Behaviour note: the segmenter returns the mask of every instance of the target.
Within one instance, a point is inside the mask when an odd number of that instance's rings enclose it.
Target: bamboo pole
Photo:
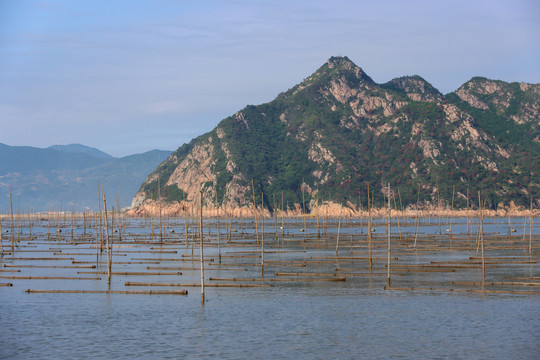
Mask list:
[[[262,225],[261,244],[261,275],[264,279],[264,231],[265,231],[264,227],[265,225],[264,216],[262,216]],[[264,210],[264,192],[262,192],[261,195],[261,205],[263,208]]]
[[[58,261],[67,260],[72,261],[75,259],[72,257],[25,257],[13,257],[12,260],[37,261]],[[4,264],[7,265],[9,264]]]
[[[71,218],[71,239],[73,242],[74,236],[74,205],[72,205]]]
[[[351,248],[351,252],[354,244],[353,233],[353,229],[352,222],[353,224],[352,215],[350,212],[349,217],[349,223],[350,237],[351,245],[350,243]]]
[[[407,291],[437,291],[458,292],[462,292],[485,293],[496,293],[515,294],[519,294],[536,295],[540,294],[540,292],[536,291],[527,291],[505,290],[496,290],[474,289],[463,289],[441,288],[426,288],[418,287],[402,288],[386,287],[385,285],[384,290]]]
[[[306,220],[306,216],[305,201],[305,197],[304,193],[305,193],[304,185],[304,181],[303,179],[302,188],[302,200],[303,210],[302,208],[303,216],[304,234],[304,241],[307,242],[307,237]]]
[[[14,226],[14,219],[12,201],[12,194],[11,185],[9,189],[10,199],[10,205],[11,223],[11,236],[12,250],[11,248],[12,256],[14,253],[14,245],[15,241]]]
[[[111,273],[114,275],[123,276],[175,276],[182,275],[182,272],[147,272],[143,271],[117,272],[116,271]],[[104,274],[106,273],[101,271],[95,272],[78,271],[77,273],[80,274]]]
[[[59,266],[53,265],[22,265],[8,264],[4,264],[4,267],[15,268],[65,268],[88,269],[92,269],[96,268],[96,265],[92,264],[93,265],[63,265]]]
[[[221,256],[222,258],[221,251],[221,239],[220,220],[219,206],[217,203],[217,192],[216,192],[217,220],[217,230],[218,248],[218,261],[220,265],[221,263]]]
[[[479,202],[480,214],[480,231],[479,229],[480,235],[481,254],[482,260],[482,283],[486,282],[485,281],[485,264],[484,249],[484,245],[483,224],[483,207],[481,201],[481,195],[479,190],[478,193]]]
[[[51,200],[50,205],[48,217],[48,225],[47,240],[50,240],[50,234],[51,220],[52,206],[52,202]]]
[[[342,210],[342,206],[340,209],[340,213],[338,221],[337,237],[336,242],[336,256],[338,256],[338,251],[340,235],[341,220]]]
[[[533,215],[532,217],[533,211],[533,199],[531,196],[530,207],[530,214],[529,227],[530,231],[529,242],[529,256],[532,256],[532,242],[533,224]]]
[[[159,214],[159,218],[160,234],[159,232],[160,239],[160,243],[164,242],[163,241],[163,234],[162,215],[162,208],[160,190],[160,180],[158,176],[158,198]]]
[[[18,229],[17,234],[17,242],[20,242],[21,238],[22,225],[21,214],[21,213],[20,194],[19,192],[18,197],[18,205],[17,224]]]
[[[107,213],[106,197],[104,193],[103,196],[103,204],[105,220],[106,237],[107,259],[107,267],[108,271],[107,274],[108,279],[108,283],[110,286],[111,276],[111,271],[112,253],[109,240],[108,218]]]
[[[466,206],[467,224],[466,230],[468,235],[469,235],[469,200],[469,187],[467,187],[467,193]],[[468,236],[468,242],[467,244],[469,245],[469,241],[470,237]]]
[[[119,238],[119,242],[122,242],[123,224],[122,218],[120,205],[119,200],[119,187],[117,182],[116,202],[117,206],[118,218],[118,228]]]
[[[96,281],[97,280],[101,280],[101,278],[99,277],[78,277],[46,276],[0,276],[0,278],[6,279],[21,280],[78,280],[92,280]]]
[[[452,236],[453,217],[453,211],[455,192],[455,185],[453,185],[452,189],[452,201],[451,205],[450,222],[450,227],[449,237],[451,240]]]
[[[524,214],[523,217],[523,228],[522,245],[525,252],[525,246],[526,230],[527,218]]]
[[[251,279],[229,278],[210,278],[210,280],[217,281],[261,281],[282,282],[314,282],[327,281],[331,282],[346,281],[346,277],[343,276],[331,275],[328,277],[320,277],[315,274],[314,278],[308,277],[307,273],[305,278],[301,276],[294,278],[274,278],[266,279],[262,278],[258,279]]]
[[[388,266],[387,270],[388,286],[392,285],[391,284],[391,211],[390,198],[391,194],[390,185],[388,182],[388,210],[387,231],[387,245],[388,249],[387,256],[388,256],[387,261],[387,266]]]
[[[282,223],[281,221],[282,238],[282,242],[283,242],[285,230],[285,226],[284,221],[285,217],[284,208],[284,193],[282,190],[281,196],[282,194],[281,209],[281,217]]]
[[[57,203],[57,236],[59,241],[60,241],[61,233],[60,216],[60,212],[62,208],[62,202],[61,200],[60,211]]]
[[[277,241],[278,238],[277,233],[277,206],[276,201],[275,192],[273,192],[273,201],[272,214],[272,218],[274,229],[274,237]]]
[[[125,282],[125,286],[146,286],[181,287],[199,287],[200,285],[195,283],[191,284],[181,283],[154,283],[132,282]],[[242,284],[234,283],[230,284],[224,283],[215,283],[213,284],[206,284],[206,287],[214,287],[241,288],[270,287],[274,286],[270,284]],[[244,280],[251,281],[252,279],[246,279]],[[262,281],[257,279],[252,280]],[[209,279],[212,280],[212,278]]]
[[[201,277],[201,281],[200,285],[201,289],[201,301],[204,306],[205,301],[204,282],[204,266],[203,257],[204,259],[203,250],[203,216],[202,218],[203,211],[202,207],[203,193],[201,188],[200,193],[200,219],[199,217],[200,222],[199,226],[200,248],[200,257]]]
[[[320,235],[320,221],[319,206],[319,192],[318,183],[317,185],[316,203],[317,211],[317,235],[320,240],[321,233]]]
[[[2,219],[0,216],[0,258],[3,258],[3,240],[2,223]]]
[[[100,294],[133,294],[156,295],[187,295],[189,291],[185,290],[172,290],[166,291],[162,290],[132,291],[127,291],[97,290],[49,290],[31,289],[27,289],[26,292],[29,293],[71,293]]]
[[[255,199],[255,194],[254,183],[253,178],[251,178],[252,186],[253,197],[254,215],[255,221],[256,233],[257,245],[259,245],[259,237],[258,226],[257,211],[257,207]]]
[[[441,213],[442,213],[441,209],[440,196],[439,181],[437,181],[437,199],[438,213],[438,219],[439,235],[441,235]]]
[[[418,235],[419,221],[420,221],[419,214],[419,204],[420,188],[420,184],[418,185],[417,202],[417,212],[415,220],[415,234],[414,245],[414,249],[416,249]]]
[[[372,226],[371,203],[372,199],[370,195],[370,191],[369,182],[368,184],[368,233],[368,237],[369,257],[369,261],[370,271],[373,267],[372,250]]]
[[[184,213],[185,234],[186,238],[186,250],[190,249],[189,248],[189,244],[188,225],[188,212],[184,205],[183,207]],[[184,192],[184,203],[185,201],[185,196],[186,196]]]
[[[97,180],[98,192],[98,198],[99,218],[99,228],[98,226],[99,232],[99,237],[98,235],[99,243],[99,253],[103,253],[103,235],[102,216],[102,209],[101,200],[102,202],[100,190],[99,180]]]
[[[402,236],[401,232],[399,211],[396,212],[397,226],[398,224],[399,237],[401,243],[402,240]],[[398,210],[397,204],[396,201],[396,195],[394,191],[392,191],[394,201],[394,205],[396,209],[397,210]],[[399,190],[398,188],[398,192],[399,194]],[[401,209],[402,211],[402,208]]]

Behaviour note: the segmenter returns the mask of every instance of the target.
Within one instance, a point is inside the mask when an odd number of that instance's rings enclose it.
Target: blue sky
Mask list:
[[[98,148],[115,156],[144,152],[155,148],[171,150],[212,129],[223,119],[248,105],[268,102],[307,77],[334,55],[347,56],[380,84],[399,76],[419,74],[445,94],[452,91],[475,75],[508,81],[540,82],[540,4],[537,0],[489,1],[416,1],[273,0],[173,1],[0,0],[0,143],[44,147],[55,144],[80,143]]]

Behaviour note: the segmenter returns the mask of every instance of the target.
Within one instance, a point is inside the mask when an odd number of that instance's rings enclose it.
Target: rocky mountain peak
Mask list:
[[[443,100],[443,95],[427,81],[418,75],[406,76],[394,79],[384,85],[386,87],[391,88],[400,92],[404,92],[408,98],[414,101],[431,102],[439,102]]]
[[[328,61],[323,68],[326,66],[330,72],[334,74],[338,73],[338,74],[346,76],[351,73],[359,80],[371,83],[374,81],[358,66],[347,57],[345,56],[343,57],[331,57]]]
[[[334,56],[329,59],[327,63],[328,67],[331,69],[338,67],[339,68],[340,67],[348,70],[352,70],[357,67],[348,57],[344,56]]]
[[[359,67],[346,57],[332,57],[309,77],[269,103],[247,107],[221,121],[216,128],[180,148],[148,177],[139,190],[136,213],[141,214],[155,206],[159,182],[163,188],[162,200],[171,203],[171,209],[181,209],[196,203],[201,189],[206,206],[224,206],[230,209],[249,209],[254,201],[268,209],[282,208],[297,209],[305,206],[308,212],[319,206],[319,202],[343,204],[357,210],[367,205],[367,186],[372,190],[372,201],[383,202],[383,190],[387,183],[398,189],[403,206],[423,207],[444,206],[466,207],[468,195],[483,191],[488,206],[493,208],[502,203],[528,204],[531,198],[540,199],[540,185],[532,180],[538,178],[538,163],[529,159],[540,156],[538,121],[539,102],[537,86],[475,78],[453,93],[444,96],[420,76],[407,76],[395,79],[385,84],[377,84]]]

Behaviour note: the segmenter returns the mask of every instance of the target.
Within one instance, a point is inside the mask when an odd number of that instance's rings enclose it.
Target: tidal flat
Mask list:
[[[110,214],[106,221],[95,216],[25,215],[13,219],[2,217],[2,252],[0,274],[0,358],[18,359],[39,358],[216,358],[221,359],[256,358],[344,359],[371,358],[536,359],[540,353],[540,283],[538,218],[530,217],[494,218],[392,218],[390,225],[385,218],[373,219],[370,227],[366,218],[343,217],[338,219],[292,218],[186,218],[132,219]],[[200,286],[204,278],[204,304]]]

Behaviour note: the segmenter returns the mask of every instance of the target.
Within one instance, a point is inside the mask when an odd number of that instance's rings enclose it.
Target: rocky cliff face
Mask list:
[[[383,204],[385,188],[389,183],[394,190],[395,205],[409,208],[460,207],[478,203],[477,195],[480,190],[486,206],[493,208],[513,202],[524,207],[540,195],[538,180],[540,152],[540,84],[509,83],[474,77],[455,92],[445,96],[419,76],[402,77],[383,84],[377,84],[360,68],[345,57],[333,57],[312,75],[271,102],[257,106],[249,106],[220,122],[214,130],[181,147],[154,171],[143,184],[133,202],[132,213],[140,214],[155,208],[159,183],[162,207],[180,212],[197,202],[202,190],[204,206],[211,208],[223,207],[236,212],[251,211],[254,202],[268,211],[283,209],[300,212],[321,211],[323,203],[328,209],[334,206],[357,210],[367,207],[368,189],[375,206]]]

